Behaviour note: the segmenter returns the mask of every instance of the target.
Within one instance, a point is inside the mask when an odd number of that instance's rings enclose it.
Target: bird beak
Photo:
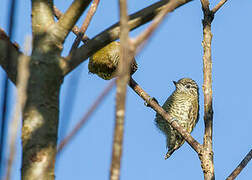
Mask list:
[[[176,87],[177,82],[175,81],[173,81],[173,82]]]

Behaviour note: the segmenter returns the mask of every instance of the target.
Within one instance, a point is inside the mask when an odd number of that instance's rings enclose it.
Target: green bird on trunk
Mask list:
[[[198,86],[195,81],[189,78],[182,78],[177,82],[173,81],[176,87],[175,91],[168,98],[162,107],[173,119],[177,121],[179,125],[183,127],[187,132],[191,133],[193,129],[198,121],[199,113],[199,99]],[[156,119],[155,119],[157,127],[165,134],[166,138],[168,151],[165,156],[165,159],[169,158],[172,154],[172,153],[183,145],[185,141],[182,137],[176,130],[171,127],[169,123],[158,114],[156,114]]]

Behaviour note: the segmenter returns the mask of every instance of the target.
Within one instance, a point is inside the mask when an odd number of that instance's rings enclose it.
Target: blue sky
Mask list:
[[[251,8],[252,4],[251,0],[228,1],[215,16],[212,26],[213,39],[212,46],[213,72],[213,103],[214,113],[213,140],[215,171],[216,179],[223,179],[227,177],[252,147],[252,137],[251,132],[252,122],[251,118],[252,100],[251,90],[252,64],[251,45],[252,39]],[[202,27],[201,23],[202,15],[200,1],[193,1],[170,14],[151,38],[145,47],[136,57],[139,67],[138,71],[132,77],[152,96],[154,96],[162,105],[174,89],[173,80],[177,80],[183,77],[189,77],[195,80],[200,88],[200,120],[191,135],[202,144],[204,131],[203,112],[203,98],[202,85],[203,81],[202,62],[203,49],[201,45],[202,37]],[[132,90],[128,87],[127,99],[124,144],[121,174],[121,180],[132,179],[158,180],[169,179],[203,179],[203,175],[197,155],[186,143],[167,160],[163,160],[166,152],[165,138],[161,132],[156,128],[154,123],[155,113],[152,109],[145,107],[143,100],[136,95]],[[75,179],[108,179],[110,167],[115,108],[115,88],[113,90],[73,140],[62,152],[56,164],[56,179],[62,180]],[[61,89],[60,126],[59,139],[63,138],[75,125],[85,113],[92,103],[101,92],[108,82],[99,78],[95,75],[88,74],[87,60],[66,77]],[[106,1],[102,1],[87,31],[87,35],[92,38],[98,33],[118,21],[118,4],[117,0],[111,0],[106,5]],[[30,2],[18,1],[14,39],[22,48],[26,36],[31,35]],[[12,180],[20,179],[21,147],[20,136],[18,136],[16,160],[14,166]],[[8,0],[2,0],[0,8],[0,27],[7,31],[7,20]],[[152,0],[142,2],[129,0],[129,14],[156,2]],[[243,180],[252,179],[251,162],[236,179]],[[63,56],[68,53],[75,36],[70,32],[64,47]],[[55,5],[64,12],[72,1],[66,1],[55,0]],[[9,113],[15,98],[15,89],[11,83],[11,89],[9,100]],[[3,99],[2,82],[4,72],[0,67],[0,98]],[[133,38],[149,25],[145,25],[130,33]],[[71,98],[75,99],[73,106],[69,108],[69,102]],[[78,23],[79,27],[85,16],[82,16]],[[218,1],[214,0],[210,3],[215,5]],[[70,120],[67,114],[71,111]],[[73,92],[76,87],[77,91]]]

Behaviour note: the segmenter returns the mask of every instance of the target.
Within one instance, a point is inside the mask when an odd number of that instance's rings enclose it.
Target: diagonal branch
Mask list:
[[[188,132],[184,130],[184,128],[179,125],[176,121],[172,121],[171,122],[172,118],[157,102],[153,100],[152,99],[141,87],[137,84],[133,78],[131,78],[129,84],[129,85],[152,109],[162,116],[165,120],[169,122],[172,127],[178,131],[181,135],[189,144],[198,154],[200,154],[202,150],[202,145],[197,142]]]
[[[119,23],[115,23],[115,24],[111,26],[102,32],[97,35],[93,38],[86,44],[77,49],[76,53],[73,56],[67,57],[70,58],[69,63],[69,67],[65,69],[65,74],[69,73],[71,71],[81,63],[85,61],[87,58],[100,49],[104,47],[108,44],[117,39],[118,39],[120,31]],[[152,20],[161,10],[165,8],[164,4],[165,5],[170,0],[162,0],[147,7],[129,16],[129,22],[128,20],[129,30],[133,30],[142,25]]]
[[[54,12],[55,17],[58,19],[60,19],[64,14],[55,6],[53,6]],[[75,24],[73,28],[72,27],[72,32],[77,36],[81,30],[80,31],[80,27],[79,29]],[[85,43],[89,38],[85,35],[82,37],[82,41]]]
[[[234,180],[246,166],[252,158],[252,148],[250,151],[241,162],[236,168],[228,177],[226,180]]]
[[[15,148],[16,143],[17,133],[20,125],[21,115],[22,111],[23,113],[24,106],[27,98],[27,94],[26,92],[29,76],[29,65],[30,59],[28,56],[22,55],[20,57],[19,55],[18,66],[17,89],[18,93],[17,102],[16,101],[14,116],[10,126],[9,127],[9,145],[10,153],[8,158],[8,162],[6,180],[9,180],[11,176],[11,170],[16,151],[16,146]],[[27,39],[25,45],[25,53],[27,54],[30,48],[28,38]]]
[[[213,13],[215,13],[228,1],[226,0],[221,0],[212,10]]]
[[[75,0],[68,9],[65,14],[61,17],[57,23],[58,26],[65,31],[65,35],[62,37],[60,38],[64,39],[68,34],[76,23],[77,21],[84,11],[88,6],[91,1],[92,0]]]
[[[77,124],[70,133],[69,133],[67,137],[61,141],[58,147],[58,153],[57,151],[58,155],[62,150],[71,140],[78,132],[92,114],[97,108],[103,100],[113,87],[115,85],[115,81],[113,79],[109,84],[98,97],[94,102],[87,112],[83,117]]]
[[[79,46],[80,42],[82,39],[92,19],[92,18],[96,11],[99,4],[100,0],[93,0],[93,1],[89,10],[85,19],[77,36],[72,46],[69,54],[74,53],[78,46]]]

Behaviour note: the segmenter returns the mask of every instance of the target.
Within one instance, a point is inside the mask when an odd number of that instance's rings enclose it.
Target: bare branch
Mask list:
[[[203,9],[209,9],[209,0],[201,0],[202,8]]]
[[[66,33],[64,37],[61,38],[65,39],[65,38],[71,30],[77,21],[84,11],[88,6],[91,1],[92,0],[84,0],[86,1],[80,0],[75,0],[68,9],[65,14],[61,17],[57,23],[61,28],[62,30],[62,27],[65,32],[66,30]]]
[[[86,44],[77,49],[76,53],[71,57],[67,57],[72,59],[69,60],[69,65],[68,69],[65,69],[65,74],[69,73],[71,71],[81,63],[83,62],[90,56],[100,49],[104,47],[108,44],[117,39],[118,39],[120,31],[119,23],[116,23],[107,29],[97,35],[93,38]],[[164,9],[164,5],[170,0],[162,0],[147,7],[129,16],[129,22],[128,20],[129,30],[133,30],[142,25],[150,21],[163,9]]]
[[[129,85],[151,108],[159,114],[166,120],[169,122],[172,127],[178,131],[181,135],[195,151],[199,154],[201,153],[203,146],[200,144],[182,127],[175,121],[171,121],[172,119],[172,118],[157,102],[153,100],[152,99],[139,85],[135,82],[133,78],[131,78],[129,84]]]
[[[100,0],[93,0],[93,1],[90,8],[84,21],[81,27],[80,31],[77,36],[72,46],[69,54],[73,53],[77,48],[79,46],[80,42],[82,39],[92,19],[93,15],[94,15],[99,4]]]
[[[234,180],[246,166],[248,163],[252,158],[252,148],[250,151],[241,162],[236,168],[228,177],[226,180]]]
[[[213,156],[212,139],[213,117],[212,98],[212,66],[211,47],[212,37],[211,28],[211,24],[214,18],[214,17],[213,13],[209,10],[209,1],[207,0],[201,0],[203,13],[204,13],[204,19],[202,20],[203,28],[203,39],[202,44],[204,52],[203,57],[203,72],[204,80],[203,84],[204,102],[204,117],[205,129],[203,146],[203,150],[201,154],[199,154],[199,157],[201,161],[201,165],[204,175],[204,179],[207,180],[213,180],[215,179],[214,168]]]
[[[54,8],[54,14],[57,19],[60,19],[63,15],[63,14],[56,6],[52,7]],[[78,35],[81,30],[75,25],[74,26],[72,29],[72,31],[77,37]],[[89,39],[85,34],[82,38],[83,43],[87,43],[85,42]]]
[[[108,85],[98,97],[94,102],[87,112],[83,117],[77,124],[73,129],[68,135],[66,138],[62,140],[58,147],[58,153],[57,151],[58,155],[62,150],[72,139],[79,131],[83,126],[88,119],[101,103],[108,94],[112,88],[115,84],[115,80],[112,80]]]
[[[115,124],[113,142],[112,159],[110,169],[110,180],[119,180],[120,178],[121,156],[122,156],[124,127],[125,110],[126,92],[127,88],[127,84],[129,80],[130,70],[130,65],[134,55],[130,48],[130,43],[128,34],[129,32],[128,18],[127,9],[127,0],[119,0],[120,10],[120,30],[121,28],[120,37],[120,58],[118,68],[118,77],[116,83],[117,83],[116,100],[116,115],[115,113],[116,120]]]
[[[221,0],[212,10],[213,13],[215,13],[228,1],[226,0]]]
[[[8,160],[7,171],[6,180],[10,180],[11,170],[12,166],[15,155],[16,148],[15,146],[16,142],[17,132],[21,123],[20,124],[21,118],[21,113],[23,110],[26,100],[27,95],[26,92],[27,85],[29,77],[29,65],[30,59],[28,56],[22,55],[19,57],[18,64],[18,68],[17,87],[18,94],[17,101],[15,106],[15,110],[13,119],[10,126],[9,135],[10,139],[9,142],[10,152]],[[25,52],[27,55],[30,48],[31,50],[31,47],[29,47],[31,41],[27,38],[25,45]]]
[[[145,41],[154,31],[162,21],[163,21],[167,14],[175,9],[180,6],[191,1],[192,0],[170,0],[158,14],[154,19],[150,26],[149,27],[145,29],[146,30],[133,40],[133,41],[136,47],[137,47]]]
[[[46,32],[48,27],[53,24],[54,24],[54,19],[52,7],[53,7],[53,1],[43,0],[33,0],[32,3],[32,27],[33,35],[41,35],[41,34]]]

